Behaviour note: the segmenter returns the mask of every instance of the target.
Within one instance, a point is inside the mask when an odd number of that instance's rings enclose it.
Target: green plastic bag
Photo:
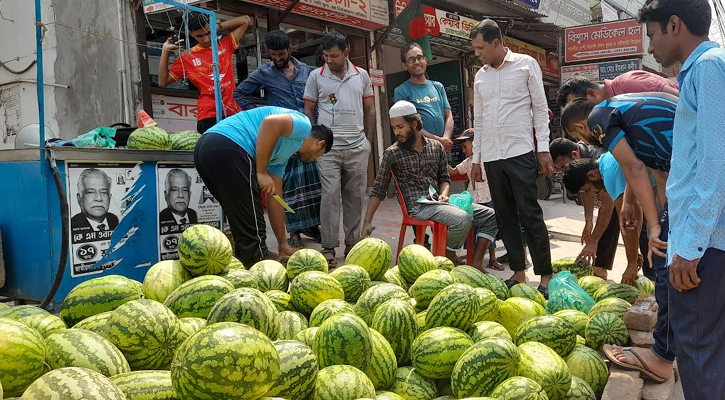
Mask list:
[[[70,141],[74,144],[79,147],[111,148],[114,148],[116,143],[114,139],[116,132],[116,128],[108,127],[98,127]]]
[[[565,309],[569,309],[578,310],[587,314],[596,303],[578,284],[576,276],[572,275],[570,271],[563,271],[556,274],[549,284],[549,299],[547,303],[547,311],[552,314]]]
[[[462,193],[458,194],[454,194],[450,196],[449,200],[449,204],[453,205],[467,212],[472,219],[473,217],[473,195],[467,191],[463,191]]]

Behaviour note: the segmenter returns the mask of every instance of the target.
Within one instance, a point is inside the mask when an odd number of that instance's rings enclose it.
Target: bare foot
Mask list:
[[[482,265],[482,262],[476,262],[474,261],[471,266],[475,268],[485,274],[489,273],[486,271],[485,270]]]
[[[515,271],[511,278],[509,278],[509,280],[516,281],[520,283],[526,284],[526,278],[525,271]]]
[[[542,275],[540,281],[540,285],[545,288],[548,288],[549,282],[551,281],[552,277],[551,273],[550,275]]]
[[[673,364],[663,360],[656,355],[649,349],[633,347],[631,351],[635,352],[637,355],[641,357],[644,363],[651,372],[662,378],[669,378],[673,372]],[[637,366],[638,364],[634,356],[627,351],[624,351],[623,347],[617,346],[612,346],[613,350],[612,352],[618,361],[633,366]]]
[[[600,267],[593,267],[593,271],[594,275],[603,279],[606,280],[608,275],[608,270],[604,268]]]
[[[446,258],[447,258],[457,266],[466,264],[466,261],[462,259],[457,255],[455,251],[447,250],[446,251]]]

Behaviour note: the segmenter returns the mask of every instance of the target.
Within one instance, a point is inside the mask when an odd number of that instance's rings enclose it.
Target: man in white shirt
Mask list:
[[[549,148],[548,108],[544,92],[541,69],[535,59],[527,55],[514,53],[504,46],[501,30],[494,21],[487,19],[478,23],[471,33],[472,44],[476,54],[483,62],[484,66],[476,74],[474,86],[474,126],[475,132],[472,174],[472,180],[481,181],[482,163],[485,168],[489,186],[496,209],[497,223],[508,254],[513,275],[506,283],[510,286],[519,283],[526,283],[525,271],[526,267],[525,254],[519,224],[523,225],[536,274],[542,276],[539,290],[548,297],[548,285],[552,274],[549,238],[542,211],[538,203],[536,187],[537,165],[544,176],[550,176],[554,170]]]

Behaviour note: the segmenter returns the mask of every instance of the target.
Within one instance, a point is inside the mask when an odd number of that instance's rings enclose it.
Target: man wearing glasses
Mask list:
[[[184,226],[184,229],[191,224],[197,223],[197,212],[189,207],[191,186],[191,177],[184,171],[177,168],[170,170],[165,180],[165,185],[164,196],[168,207],[160,212],[159,217],[161,226],[168,225],[179,225]]]

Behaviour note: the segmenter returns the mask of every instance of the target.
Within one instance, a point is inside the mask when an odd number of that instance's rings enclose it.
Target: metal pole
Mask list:
[[[35,0],[36,28],[37,75],[37,93],[38,101],[39,123],[39,136],[40,164],[41,174],[45,176],[45,132],[44,109],[44,88],[43,65],[43,56],[42,45],[43,31],[44,27],[41,23],[41,0]]]

